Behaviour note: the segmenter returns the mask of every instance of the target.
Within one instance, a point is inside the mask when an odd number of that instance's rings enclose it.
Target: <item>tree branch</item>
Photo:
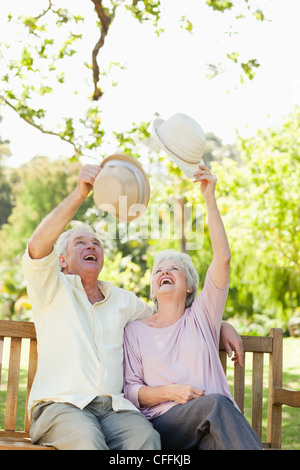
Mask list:
[[[67,139],[62,135],[56,132],[52,131],[46,130],[41,126],[37,124],[31,119],[25,119],[18,111],[18,109],[5,98],[1,95],[0,96],[0,100],[1,100],[14,111],[18,114],[18,116],[22,119],[28,124],[35,128],[44,134],[45,134],[58,137],[63,141],[73,146],[76,157],[82,156],[82,152],[81,151],[75,144],[75,143]]]
[[[101,24],[100,29],[101,33],[99,39],[94,47],[92,54],[92,65],[93,75],[94,89],[93,100],[96,101],[100,99],[103,94],[101,90],[98,85],[100,73],[100,70],[97,61],[97,57],[101,48],[103,47],[106,36],[107,36],[110,25],[113,20],[115,15],[116,5],[115,5],[111,14],[108,14],[107,9],[104,8],[102,4],[102,0],[91,0],[94,4],[96,12]]]
[[[52,1],[50,0],[48,0],[48,7],[44,10],[43,10],[41,14],[35,17],[35,20],[37,20],[46,15],[48,11],[50,11],[52,8]]]

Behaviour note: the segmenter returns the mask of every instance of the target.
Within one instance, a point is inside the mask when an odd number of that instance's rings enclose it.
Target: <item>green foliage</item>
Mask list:
[[[90,103],[100,99],[105,91],[102,84],[103,78],[108,76],[112,78],[110,85],[117,86],[111,72],[111,66],[122,67],[116,58],[112,58],[109,65],[102,63],[99,53],[105,45],[106,37],[111,34],[111,26],[118,12],[126,10],[140,23],[151,22],[158,35],[166,29],[161,20],[161,0],[86,0],[75,6],[66,1],[58,2],[52,1],[36,16],[29,13],[15,17],[8,15],[7,22],[12,32],[0,41],[0,74],[1,90],[0,101],[11,108],[27,123],[45,133],[57,136],[64,141],[72,145],[74,152],[73,157],[77,158],[84,153],[86,148],[91,150],[98,148],[103,144],[104,134],[100,116],[101,111],[100,106]],[[235,10],[239,11],[243,6],[260,21],[264,20],[263,12],[254,6],[254,2],[237,0],[231,2],[222,0],[207,0],[206,5],[217,13]],[[50,96],[53,101],[60,102],[62,96],[72,100],[79,100],[82,110],[82,97],[85,96],[85,109],[79,117],[62,107],[55,110],[55,117],[50,117],[51,113]],[[256,59],[240,62],[237,52],[226,55],[229,60],[233,60],[242,71],[240,81],[252,80],[259,65]],[[185,16],[184,9],[175,21],[190,34],[194,31],[194,18]],[[223,64],[209,64],[211,78],[223,71]],[[76,65],[76,81],[69,71],[69,63]],[[99,37],[93,48],[90,44],[89,37],[99,34]],[[88,43],[90,48],[90,54],[86,55],[86,49]],[[95,16],[91,19],[91,14],[87,17],[87,11]]]
[[[0,167],[0,209],[1,207],[0,216],[0,227],[7,222],[9,216],[12,210],[13,205],[11,195],[11,188],[8,182],[5,174]]]
[[[257,61],[256,59],[251,59],[245,63],[241,63],[241,66],[243,70],[245,75],[251,80],[254,78],[255,74],[254,69],[255,69],[261,66],[260,65]],[[242,82],[244,81],[243,76],[241,76],[241,80]]]
[[[136,261],[138,260],[133,261],[134,257],[132,253],[126,256],[123,255],[122,251],[118,251],[114,257],[112,251],[109,255],[109,258],[106,262],[101,275],[101,280],[113,282],[115,286],[120,287],[133,292],[143,299],[147,301],[149,300],[149,290],[150,272],[148,269],[144,270]]]
[[[0,319],[4,318],[12,320],[26,320],[30,319],[30,312],[31,306],[28,300],[26,287],[20,261],[16,260],[12,263],[7,261],[0,264]]]
[[[8,142],[2,140],[0,135],[0,229],[3,224],[6,223],[11,212],[13,207],[12,191],[8,180],[7,173],[4,166],[2,166],[4,160],[10,153],[8,146],[7,147]],[[0,115],[0,124],[2,119]]]
[[[207,5],[213,8],[213,10],[224,12],[224,11],[232,8],[233,7],[233,3],[227,0],[206,0]]]
[[[300,171],[299,159],[300,151],[298,132],[300,121],[299,108],[288,117],[280,128],[261,131],[253,139],[239,139],[241,153],[239,162],[226,159],[221,163],[213,162],[212,167],[218,177],[218,195],[224,219],[229,235],[232,252],[231,288],[226,310],[227,315],[232,315],[238,311],[244,319],[244,330],[255,320],[257,330],[267,329],[267,322],[263,320],[262,314],[266,315],[280,326],[286,327],[288,319],[300,303],[300,239],[299,232],[300,220],[299,205]]]
[[[8,219],[8,223],[3,225],[0,232],[0,258],[8,260],[20,255],[26,247],[26,243],[41,220],[68,195],[75,186],[80,165],[77,163],[73,164],[68,161],[59,160],[53,163],[47,158],[39,157],[24,165],[19,169],[11,170],[10,177],[11,189],[14,195],[15,205]],[[77,217],[82,218],[90,204],[90,199],[83,204],[78,212]]]
[[[150,0],[133,0],[126,5],[126,7],[139,22],[150,21],[156,26],[160,18],[160,7],[161,5],[160,0],[156,1]]]
[[[243,73],[240,77],[240,80],[243,84],[245,81],[246,76],[249,80],[253,80],[255,76],[255,69],[259,68],[260,66],[256,59],[252,59],[245,62],[241,62],[240,65],[242,69]],[[238,63],[239,52],[233,52],[227,54],[227,58],[235,63]]]

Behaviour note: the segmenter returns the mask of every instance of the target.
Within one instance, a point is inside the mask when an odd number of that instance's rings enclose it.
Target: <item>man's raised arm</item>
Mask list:
[[[81,170],[78,179],[77,186],[74,191],[61,202],[51,213],[46,216],[36,229],[28,243],[29,253],[30,257],[34,259],[40,259],[50,254],[57,239],[72,219],[77,210],[84,201],[93,187],[96,178],[101,169],[101,165],[84,165]]]

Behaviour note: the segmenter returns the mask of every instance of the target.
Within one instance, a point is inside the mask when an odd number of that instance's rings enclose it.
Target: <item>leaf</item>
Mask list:
[[[229,59],[235,62],[236,64],[238,61],[239,53],[237,52],[234,52],[230,53],[229,55],[229,53],[225,56]]]
[[[33,59],[29,51],[25,46],[23,49],[23,51],[21,57],[21,62],[20,60],[21,66],[22,66],[26,67],[28,70],[32,70],[33,60]]]
[[[254,78],[255,74],[254,70],[252,69],[259,68],[260,66],[256,59],[252,59],[245,63],[241,63],[242,68],[246,76],[251,80]]]
[[[194,32],[193,31],[193,24],[185,15],[181,17],[181,28],[183,28],[189,32],[190,33]]]
[[[265,17],[263,11],[259,9],[257,9],[253,14],[254,17],[259,21],[264,21]]]
[[[213,10],[224,12],[224,11],[229,9],[229,10],[233,7],[233,3],[231,1],[223,0],[206,0],[207,5],[213,8]]]

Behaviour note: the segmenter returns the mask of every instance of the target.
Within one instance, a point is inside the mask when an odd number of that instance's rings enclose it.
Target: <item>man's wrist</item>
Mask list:
[[[78,204],[78,206],[82,204],[85,200],[89,193],[90,192],[84,192],[77,186],[73,192],[72,194],[72,198],[74,201],[74,203]]]

